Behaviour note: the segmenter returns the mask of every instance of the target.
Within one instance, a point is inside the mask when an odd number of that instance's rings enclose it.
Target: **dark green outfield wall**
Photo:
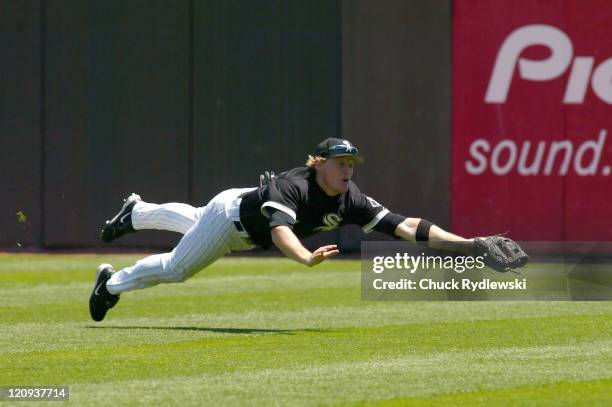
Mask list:
[[[450,150],[451,0],[417,1],[393,0],[376,1],[364,0],[344,0],[342,14],[342,129],[345,136],[351,139],[364,150],[366,161],[355,177],[362,190],[373,196],[390,209],[408,216],[426,218],[443,227],[450,225]],[[358,251],[361,236],[356,228],[341,231],[341,238],[345,246]],[[369,239],[381,239],[375,233]]]
[[[134,191],[151,201],[184,201],[201,206],[223,188],[253,186],[261,169],[283,170],[300,164],[319,140],[339,133],[357,143],[368,159],[354,177],[362,189],[394,210],[414,216],[426,216],[443,225],[449,222],[450,2],[290,0],[282,1],[111,0],[103,2],[72,0],[1,2],[0,19],[0,146],[2,198],[0,202],[0,246],[90,247],[99,245],[97,234],[103,220],[117,209],[122,197]],[[153,232],[128,237],[115,246],[166,247],[177,241],[177,235]],[[355,230],[332,233],[312,243],[336,238],[346,248],[356,248],[361,235]],[[27,216],[26,222],[18,222],[19,210]]]

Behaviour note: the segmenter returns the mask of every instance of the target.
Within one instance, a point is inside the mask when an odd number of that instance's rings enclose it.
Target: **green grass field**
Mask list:
[[[111,261],[118,269],[132,263],[137,257],[117,255],[4,255],[0,257],[0,385],[70,385],[70,402],[79,405],[143,405],[157,402],[163,405],[484,405],[609,405],[612,398],[612,302],[361,302],[359,261],[330,261],[310,269],[284,259],[226,258],[182,284],[165,285],[125,294],[101,324],[89,319],[88,300],[97,264]]]

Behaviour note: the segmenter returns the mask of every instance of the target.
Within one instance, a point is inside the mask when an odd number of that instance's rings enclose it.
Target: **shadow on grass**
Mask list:
[[[288,335],[292,335],[298,333],[327,333],[332,331],[320,329],[269,329],[247,328],[224,328],[202,327],[169,326],[94,326],[90,325],[85,328],[92,329],[108,329],[131,330],[141,329],[154,330],[176,330],[191,331],[208,332],[234,334],[251,334],[270,333]]]

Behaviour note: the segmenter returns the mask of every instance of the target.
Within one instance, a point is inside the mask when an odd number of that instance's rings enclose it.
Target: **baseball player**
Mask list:
[[[121,209],[103,228],[101,237],[104,242],[110,242],[126,234],[145,229],[154,229],[178,232],[184,235],[172,252],[153,255],[140,260],[134,265],[115,272],[110,264],[101,264],[97,269],[96,279],[89,303],[91,317],[96,321],[103,320],[108,310],[118,302],[120,294],[126,291],[147,288],[158,284],[183,282],[227,253],[248,250],[258,246],[267,247],[273,244],[286,256],[307,266],[313,266],[340,253],[336,245],[325,245],[311,252],[299,240],[318,232],[332,230],[347,224],[358,224],[366,233],[376,230],[390,236],[410,241],[428,242],[429,246],[438,249],[468,252],[487,252],[490,258],[501,260],[494,268],[503,271],[525,265],[528,256],[510,239],[499,237],[476,239],[466,239],[443,230],[425,219],[409,218],[390,211],[370,197],[362,193],[351,180],[355,165],[361,159],[357,148],[346,139],[328,138],[320,143],[304,167],[295,168],[274,177],[269,177],[258,187],[226,190],[217,195],[205,207],[197,208],[181,203],[154,204],[143,201],[139,195],[133,194],[126,199]]]

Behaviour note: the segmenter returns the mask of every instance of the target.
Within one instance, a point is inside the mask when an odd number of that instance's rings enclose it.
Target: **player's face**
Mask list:
[[[317,180],[322,189],[330,196],[334,196],[348,191],[349,183],[352,177],[354,168],[354,158],[347,156],[328,158],[325,162],[316,166],[317,174]]]

